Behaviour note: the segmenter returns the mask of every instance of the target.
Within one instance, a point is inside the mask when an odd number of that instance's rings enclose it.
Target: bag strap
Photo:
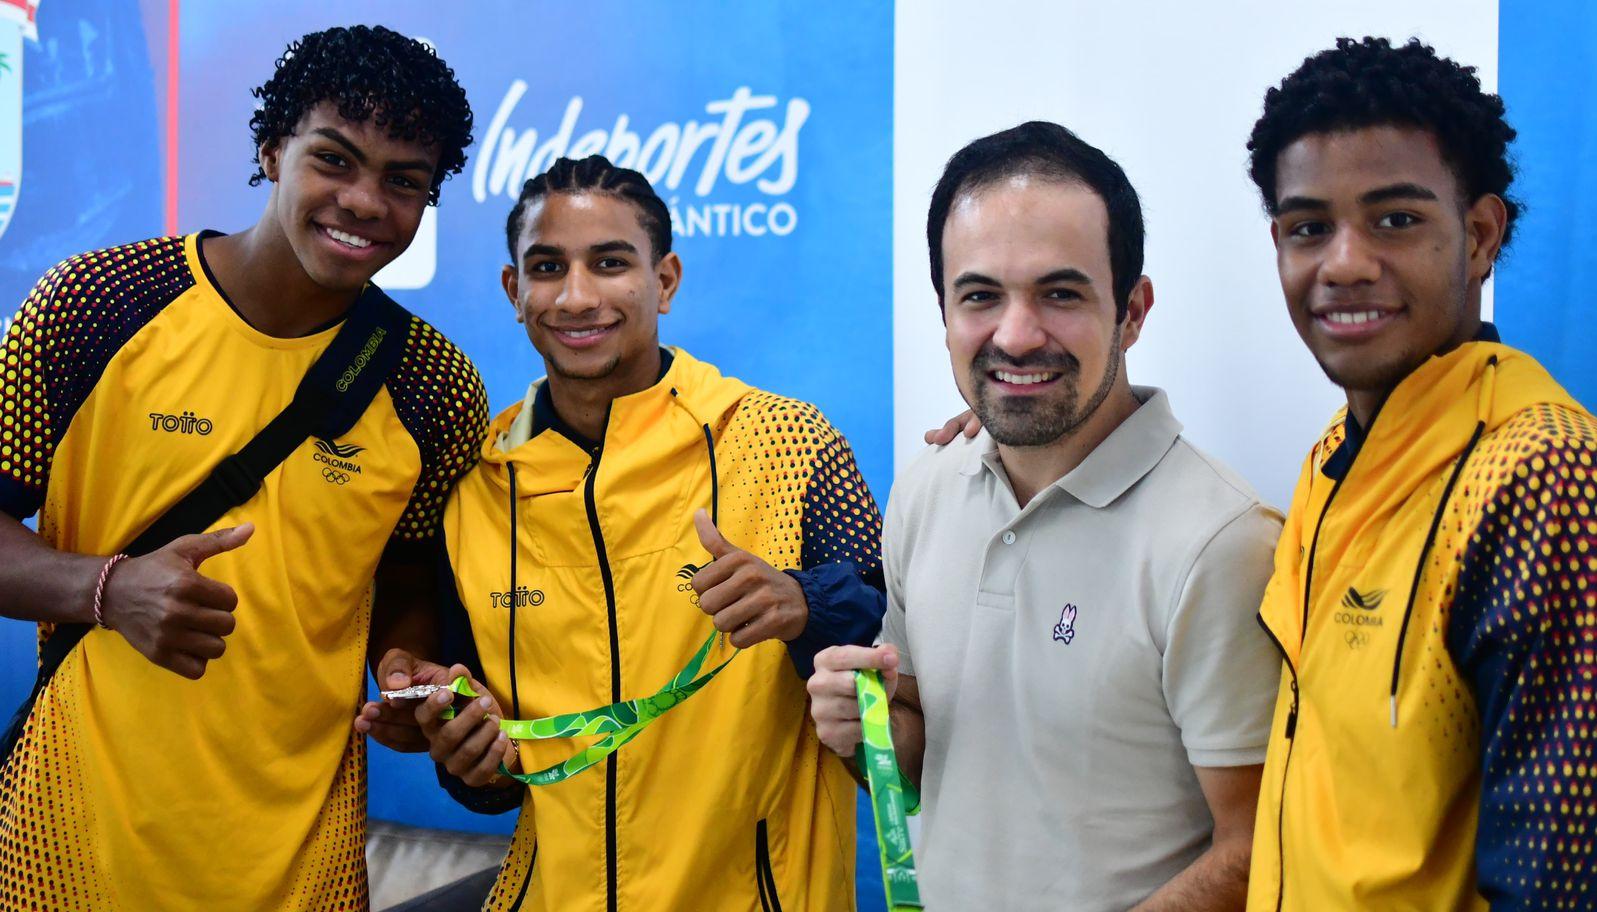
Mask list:
[[[267,476],[311,435],[333,441],[347,433],[361,417],[404,353],[411,315],[376,286],[369,284],[352,306],[338,334],[302,377],[291,402],[241,449],[220,461],[203,481],[174,504],[122,550],[132,557],[151,553],[179,537],[204,531],[229,511],[251,500]],[[65,658],[92,628],[89,624],[58,623],[40,647],[40,669],[31,693],[18,710],[0,741],[0,759],[9,758],[37,699]]]

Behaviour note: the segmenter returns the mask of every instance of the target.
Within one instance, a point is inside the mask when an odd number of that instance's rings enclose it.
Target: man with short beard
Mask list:
[[[1163,391],[1129,384],[1123,363],[1153,304],[1152,283],[1142,274],[1143,226],[1137,195],[1115,162],[1059,125],[1033,122],[974,142],[952,157],[932,197],[928,226],[931,268],[957,384],[987,430],[923,454],[896,482],[883,535],[889,605],[880,645],[823,650],[809,685],[818,733],[831,749],[849,758],[862,738],[853,669],[880,668],[890,698],[893,740],[903,771],[922,788],[926,815],[919,868],[927,907],[941,909],[1204,910],[1240,907],[1245,893],[1255,800],[1265,747],[1275,661],[1253,615],[1267,578],[1281,519],[1242,480],[1185,441]]]

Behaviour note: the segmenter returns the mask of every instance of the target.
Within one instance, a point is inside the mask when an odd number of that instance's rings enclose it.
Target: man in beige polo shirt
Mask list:
[[[1033,122],[974,142],[952,157],[933,195],[927,235],[956,383],[987,430],[924,453],[895,483],[887,513],[884,547],[889,603],[880,646],[831,648],[819,654],[809,688],[819,736],[837,753],[851,758],[861,734],[852,669],[880,668],[892,700],[892,730],[901,767],[921,787],[925,816],[918,856],[922,896],[932,909],[1209,910],[1241,908],[1245,896],[1254,810],[1279,664],[1255,619],[1281,521],[1241,479],[1185,441],[1164,392],[1128,383],[1123,352],[1136,341],[1154,300],[1142,271],[1143,226],[1137,195],[1116,163],[1059,125]]]

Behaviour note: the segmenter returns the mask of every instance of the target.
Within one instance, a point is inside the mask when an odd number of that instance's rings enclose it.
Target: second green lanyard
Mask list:
[[[889,703],[878,672],[873,670],[855,671],[858,701],[863,729],[863,739],[856,751],[856,763],[868,782],[889,912],[922,908],[906,815],[918,810],[919,798],[914,786],[901,774],[891,737]]]

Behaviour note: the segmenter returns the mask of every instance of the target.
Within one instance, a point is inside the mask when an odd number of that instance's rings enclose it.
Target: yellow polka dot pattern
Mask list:
[[[17,517],[30,516],[41,506],[56,445],[116,351],[165,306],[195,283],[185,263],[183,238],[158,238],[75,256],[55,266],[41,278],[16,314],[0,346],[0,508]]]
[[[68,662],[42,694],[14,752],[0,771],[0,793],[8,797],[0,803],[0,911],[47,910],[54,912],[84,912],[119,908],[114,887],[99,871],[92,841],[97,810],[84,794],[80,743],[71,721],[80,711],[73,695],[80,693],[81,664]],[[82,822],[83,826],[59,827],[61,818]]]
[[[367,794],[366,789],[366,746],[364,737],[352,733],[350,741],[316,825],[306,839],[306,845],[316,846],[316,851],[305,853],[286,886],[290,895],[282,908],[338,912],[366,912],[369,905],[369,888],[365,859]]]
[[[1448,528],[1439,531],[1437,551],[1462,562],[1447,635],[1452,654],[1473,685],[1480,709],[1484,761],[1477,858],[1479,882],[1486,898],[1525,910],[1586,910],[1597,908],[1597,629],[1597,422],[1588,413],[1544,404],[1526,410],[1483,439],[1459,480]]]
[[[526,808],[519,818],[506,856],[501,865],[498,877],[483,908],[485,912],[513,912],[521,907],[533,876],[537,857],[537,846],[534,814]]]
[[[729,516],[731,511],[747,511],[762,516],[759,547],[770,549],[772,566],[787,569],[850,560],[862,574],[880,568],[880,513],[856,466],[849,445],[814,405],[757,390],[744,398],[720,440],[717,457],[721,460],[721,511]]]
[[[420,319],[413,319],[405,353],[387,385],[397,414],[418,445],[423,466],[409,502],[394,530],[395,541],[424,541],[436,535],[446,497],[456,481],[474,466],[487,431],[488,417],[487,397],[479,374],[467,357],[438,331]]]

